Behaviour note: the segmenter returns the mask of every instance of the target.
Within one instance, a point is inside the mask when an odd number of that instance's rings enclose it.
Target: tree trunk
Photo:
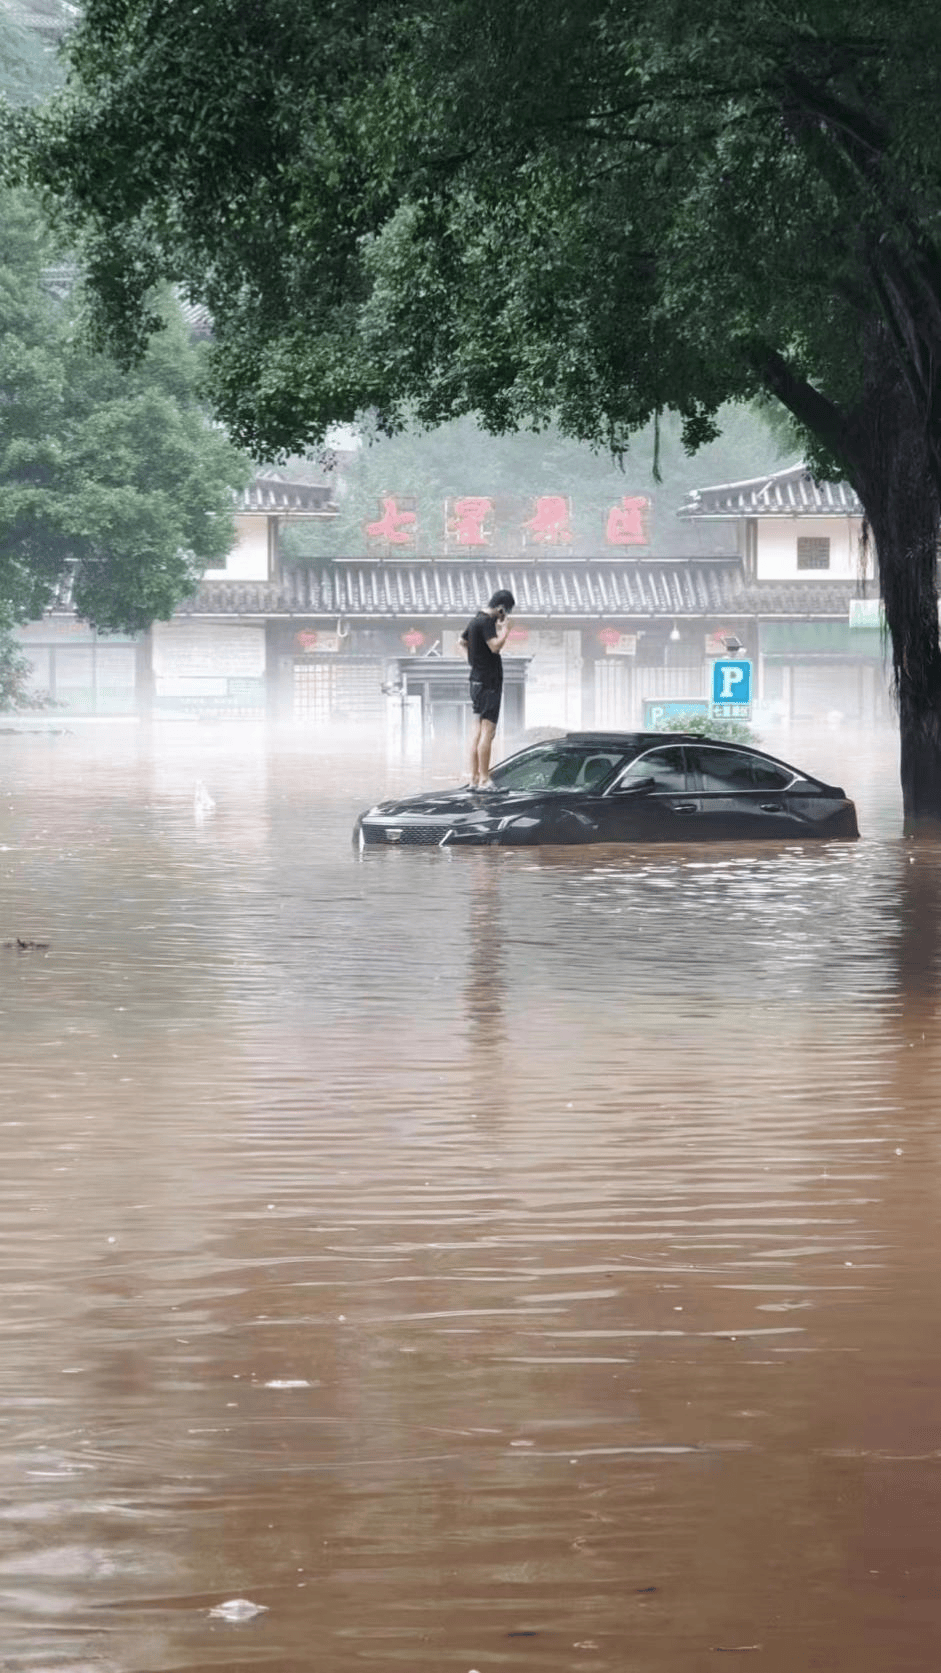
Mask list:
[[[939,530],[941,522],[938,493],[922,430],[905,402],[896,407],[893,424],[886,428],[884,410],[873,428],[883,445],[866,447],[866,466],[858,472],[856,485],[865,506],[877,549],[882,594],[891,642],[900,731],[903,807],[906,832],[932,826],[941,829],[941,648],[939,644],[938,591]]]
[[[939,533],[941,529],[941,449],[929,430],[930,414],[920,409],[919,399],[900,367],[890,335],[875,319],[861,328],[862,395],[850,412],[843,412],[811,385],[796,375],[782,356],[766,350],[759,366],[767,386],[845,469],[864,506],[876,547],[881,587],[891,644],[900,729],[903,806],[906,833],[929,826],[941,831],[941,653],[938,610]]]

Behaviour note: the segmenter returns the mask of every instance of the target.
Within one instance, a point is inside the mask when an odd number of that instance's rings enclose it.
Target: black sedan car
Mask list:
[[[575,732],[525,748],[493,768],[494,789],[459,789],[425,792],[374,806],[358,818],[353,838],[358,847],[422,845],[457,846],[777,839],[851,839],[859,836],[855,807],[840,788],[825,783],[756,749],[688,734]]]

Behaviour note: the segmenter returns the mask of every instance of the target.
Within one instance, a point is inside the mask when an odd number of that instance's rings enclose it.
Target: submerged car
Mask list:
[[[843,791],[754,748],[687,734],[574,732],[526,748],[492,768],[493,788],[428,791],[376,805],[358,818],[353,837],[358,846],[459,846],[777,839],[852,839],[859,836],[855,807]]]

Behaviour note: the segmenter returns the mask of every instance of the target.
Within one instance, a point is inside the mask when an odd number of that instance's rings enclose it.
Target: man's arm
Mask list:
[[[494,635],[488,635],[488,645],[492,652],[499,654],[508,640],[511,626],[509,618],[504,618],[502,623],[494,621]]]

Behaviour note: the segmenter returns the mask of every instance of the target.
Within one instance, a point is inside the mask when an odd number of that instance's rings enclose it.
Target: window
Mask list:
[[[582,750],[549,745],[539,747],[494,769],[494,779],[503,790],[536,790],[597,789],[616,769],[624,757],[620,751],[602,752],[590,749]]]
[[[707,792],[731,794],[754,790],[781,790],[790,783],[793,775],[771,763],[765,762],[744,752],[732,751],[710,746],[689,747],[687,751],[691,771],[700,775],[702,789]]]
[[[830,566],[830,537],[798,537],[797,542],[797,570],[828,570]]]
[[[632,761],[619,781],[618,789],[630,790],[640,783],[653,778],[656,789],[668,791],[685,790],[687,780],[683,748],[675,746],[651,750]]]

